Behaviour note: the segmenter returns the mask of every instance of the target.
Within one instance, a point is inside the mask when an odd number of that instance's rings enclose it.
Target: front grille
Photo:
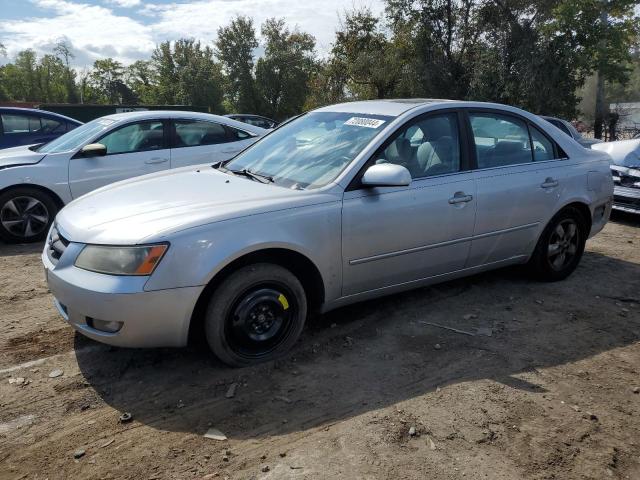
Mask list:
[[[52,229],[51,234],[48,241],[48,255],[52,263],[56,264],[66,249],[70,242],[66,238],[61,235],[55,226]]]
[[[614,195],[614,204],[619,206],[628,207],[636,209],[640,209],[640,198],[623,197],[623,196]]]
[[[614,182],[616,186],[620,186],[630,188],[637,188],[635,185],[640,181],[640,177],[634,174],[630,174],[631,170],[622,168],[621,166],[616,168],[612,168],[612,173],[614,177]]]

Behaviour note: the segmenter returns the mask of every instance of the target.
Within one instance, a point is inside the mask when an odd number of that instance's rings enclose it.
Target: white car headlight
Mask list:
[[[75,266],[87,270],[99,273],[118,275],[132,275],[141,276],[150,275],[154,270],[162,258],[168,248],[168,244],[159,244],[155,245],[136,246],[128,247],[89,245],[85,246],[78,256],[75,262]]]

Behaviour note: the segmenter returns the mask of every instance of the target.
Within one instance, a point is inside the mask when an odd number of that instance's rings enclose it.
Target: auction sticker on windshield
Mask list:
[[[350,125],[362,127],[373,128],[377,128],[386,122],[379,119],[360,117],[352,117],[343,124],[345,125]]]

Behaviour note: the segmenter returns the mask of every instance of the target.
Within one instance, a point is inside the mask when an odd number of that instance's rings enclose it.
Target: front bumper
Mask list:
[[[614,200],[613,207],[614,209],[632,213],[640,214],[640,188],[627,187],[615,185],[614,190]]]
[[[144,291],[144,285],[149,277],[134,277],[106,275],[87,271],[74,267],[73,262],[82,246],[71,243],[55,266],[46,251],[42,255],[46,278],[49,288],[55,299],[55,305],[62,316],[74,329],[86,336],[100,342],[121,347],[179,347],[187,344],[189,328],[192,313],[203,287],[191,287],[151,291]],[[123,322],[122,328],[117,333],[110,333],[96,329],[90,325],[93,319]]]

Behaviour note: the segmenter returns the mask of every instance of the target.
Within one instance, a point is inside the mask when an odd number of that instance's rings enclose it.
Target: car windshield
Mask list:
[[[250,147],[224,166],[231,171],[246,171],[270,178],[276,184],[290,188],[303,189],[319,188],[334,180],[342,171],[362,150],[394,117],[352,113],[310,112],[280,127]]]
[[[110,127],[116,121],[104,118],[100,118],[82,125],[67,133],[45,144],[38,147],[33,150],[43,153],[58,153],[70,151],[78,149],[97,135]]]

